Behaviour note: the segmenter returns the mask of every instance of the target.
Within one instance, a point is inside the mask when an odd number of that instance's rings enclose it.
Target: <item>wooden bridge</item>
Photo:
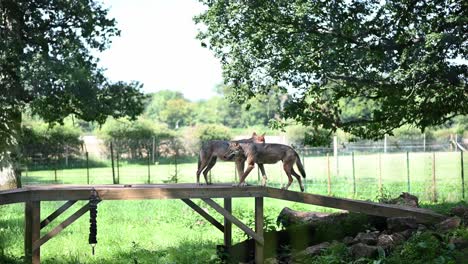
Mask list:
[[[264,243],[263,232],[263,210],[264,198],[272,198],[357,212],[384,217],[406,216],[415,217],[420,223],[429,223],[443,220],[444,216],[425,209],[404,207],[377,203],[289,191],[268,187],[257,186],[235,187],[226,184],[206,185],[200,186],[193,184],[162,184],[140,185],[39,185],[4,191],[0,191],[0,205],[25,202],[25,258],[28,263],[40,264],[40,248],[49,240],[58,234],[89,210],[89,202],[41,238],[40,231],[79,200],[89,200],[92,194],[96,193],[100,200],[132,200],[155,199],[180,199],[217,228],[224,233],[224,246],[230,246],[232,238],[232,223],[237,226],[256,241],[255,250],[255,262],[260,264],[264,262],[263,247]],[[232,205],[232,198],[244,198],[251,197],[255,199],[255,230],[251,229],[231,214]],[[66,201],[63,205],[45,219],[41,220],[40,213],[40,206],[42,201]],[[194,203],[191,199],[201,199],[224,217],[224,223],[219,222]],[[223,207],[211,199],[211,198],[224,198]]]

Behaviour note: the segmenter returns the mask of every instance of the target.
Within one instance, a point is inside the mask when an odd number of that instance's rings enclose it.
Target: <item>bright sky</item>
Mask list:
[[[194,15],[201,13],[204,7],[196,0],[104,0],[104,5],[110,8],[110,16],[116,19],[118,27],[121,31],[121,36],[113,39],[113,43],[109,49],[99,55],[102,67],[106,68],[106,76],[113,81],[141,81],[144,85],[144,92],[154,92],[165,89],[175,90],[183,92],[185,97],[193,101],[212,97],[215,93],[213,88],[222,82],[220,63],[209,50],[200,46],[200,41],[195,39],[197,28],[192,19]]]

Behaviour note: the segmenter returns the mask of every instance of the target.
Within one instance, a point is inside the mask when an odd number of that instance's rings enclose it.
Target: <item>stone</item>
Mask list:
[[[295,259],[302,258],[308,256],[313,256],[318,255],[324,250],[330,247],[330,243],[328,242],[325,242],[312,246],[306,248],[306,249],[295,254],[294,254],[293,258]]]
[[[379,235],[379,232],[377,231],[373,231],[375,232],[370,232],[364,233],[362,232],[357,234],[357,236],[355,237],[353,242],[356,243],[361,243],[369,245],[376,245],[377,243],[377,239]]]
[[[347,237],[343,238],[342,242],[346,245],[350,245],[354,243],[354,238],[349,236],[345,236]]]
[[[410,194],[406,192],[403,192],[400,196],[394,199],[389,200],[385,203],[392,204],[400,205],[418,208],[419,207],[418,198],[419,197]]]
[[[462,217],[468,217],[468,207],[464,206],[455,206],[457,207],[453,207],[450,211],[450,214],[455,216]]]
[[[396,247],[397,245],[401,244],[405,241],[405,237],[399,233],[388,235],[390,234],[383,234],[378,237],[377,246],[379,246],[383,248],[384,249],[392,249]]]
[[[357,259],[362,258],[370,258],[375,257],[378,253],[378,247],[376,246],[367,245],[362,243],[358,243],[353,245],[350,247],[350,252],[353,257]]]
[[[460,237],[452,237],[449,242],[454,245],[457,249],[464,249],[468,248],[468,240]]]
[[[416,221],[416,218],[412,217],[392,217],[387,219],[387,227],[390,231],[395,232],[399,232],[404,231],[408,229],[417,229],[418,225]]]
[[[458,228],[460,226],[461,222],[461,218],[457,216],[456,216],[449,218],[437,224],[436,223],[436,228],[441,231],[443,232]]]
[[[265,260],[264,263],[265,264],[279,264],[279,261],[275,258],[269,258]]]

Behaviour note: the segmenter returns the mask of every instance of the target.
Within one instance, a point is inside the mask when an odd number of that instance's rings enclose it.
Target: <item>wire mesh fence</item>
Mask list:
[[[418,145],[414,142],[402,142],[392,143],[388,141],[386,145],[381,142],[364,142],[342,143],[329,148],[297,148],[307,175],[305,182],[307,192],[318,194],[361,199],[373,199],[398,196],[401,192],[409,192],[416,195],[423,201],[457,201],[465,199],[464,172],[468,163],[463,152],[446,142],[425,143]],[[49,152],[36,149],[25,155],[22,175],[24,184],[62,183],[71,184],[132,184],[155,183],[192,183],[196,181],[197,159],[196,150],[188,150],[187,146],[171,142],[156,142],[152,139],[134,142],[130,140],[123,142],[105,142],[95,138],[84,142],[78,151],[70,151],[67,146],[60,148],[61,151]],[[209,174],[212,183],[238,182],[234,163],[218,161]],[[284,186],[288,180],[280,161],[276,164],[265,164],[268,180],[267,185],[274,187]],[[261,179],[259,170],[253,170],[247,178],[248,184],[260,184]],[[298,191],[299,187],[295,181],[289,189]]]

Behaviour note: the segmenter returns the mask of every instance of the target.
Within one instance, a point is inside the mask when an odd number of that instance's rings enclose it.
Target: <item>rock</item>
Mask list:
[[[279,264],[279,261],[275,258],[269,258],[265,260],[264,263],[265,264]]]
[[[277,224],[281,224],[283,227],[287,227],[295,225],[306,224],[314,224],[323,222],[327,222],[334,223],[335,221],[339,221],[345,218],[349,214],[345,213],[329,213],[307,212],[296,211],[286,207],[280,212],[277,218]]]
[[[468,240],[460,237],[452,237],[449,242],[454,245],[457,249],[463,249],[468,248]]]
[[[464,206],[455,206],[457,207],[453,207],[450,211],[450,214],[455,216],[462,217],[468,217],[468,207]]]
[[[376,246],[367,245],[362,243],[358,243],[358,244],[353,245],[350,247],[350,251],[353,257],[357,259],[362,258],[371,258],[376,256],[378,251],[378,247]]]
[[[393,232],[399,232],[404,231],[408,229],[417,229],[418,225],[416,221],[416,218],[412,217],[393,217],[387,219],[387,228]]]
[[[443,232],[458,228],[460,226],[461,222],[461,218],[457,216],[454,216],[443,221],[438,224],[436,224],[436,228],[441,231]]]
[[[402,236],[406,239],[409,239],[412,235],[414,231],[415,230],[410,229],[400,232],[394,233]]]
[[[401,244],[405,241],[405,237],[399,233],[394,233],[396,234],[387,235],[389,234],[383,234],[378,237],[377,247],[378,246],[379,246],[385,249],[392,249],[396,247],[397,245]]]
[[[394,204],[418,208],[419,206],[418,199],[419,198],[406,192],[403,192],[400,196],[394,199],[389,200],[384,203],[393,204]]]
[[[349,236],[348,236],[344,238],[343,238],[342,242],[346,245],[350,245],[354,243],[354,238]]]
[[[379,232],[377,231],[373,231],[375,232],[360,233],[355,237],[353,243],[361,243],[369,245],[376,245],[377,243],[377,239],[379,235]]]
[[[295,254],[294,253],[293,259],[299,259],[305,257],[314,256],[320,254],[323,250],[327,249],[330,245],[330,243],[328,242],[324,242],[307,248],[306,249]]]
[[[422,224],[418,224],[417,232],[418,231],[422,231],[420,232],[425,231],[428,229],[426,226]]]

